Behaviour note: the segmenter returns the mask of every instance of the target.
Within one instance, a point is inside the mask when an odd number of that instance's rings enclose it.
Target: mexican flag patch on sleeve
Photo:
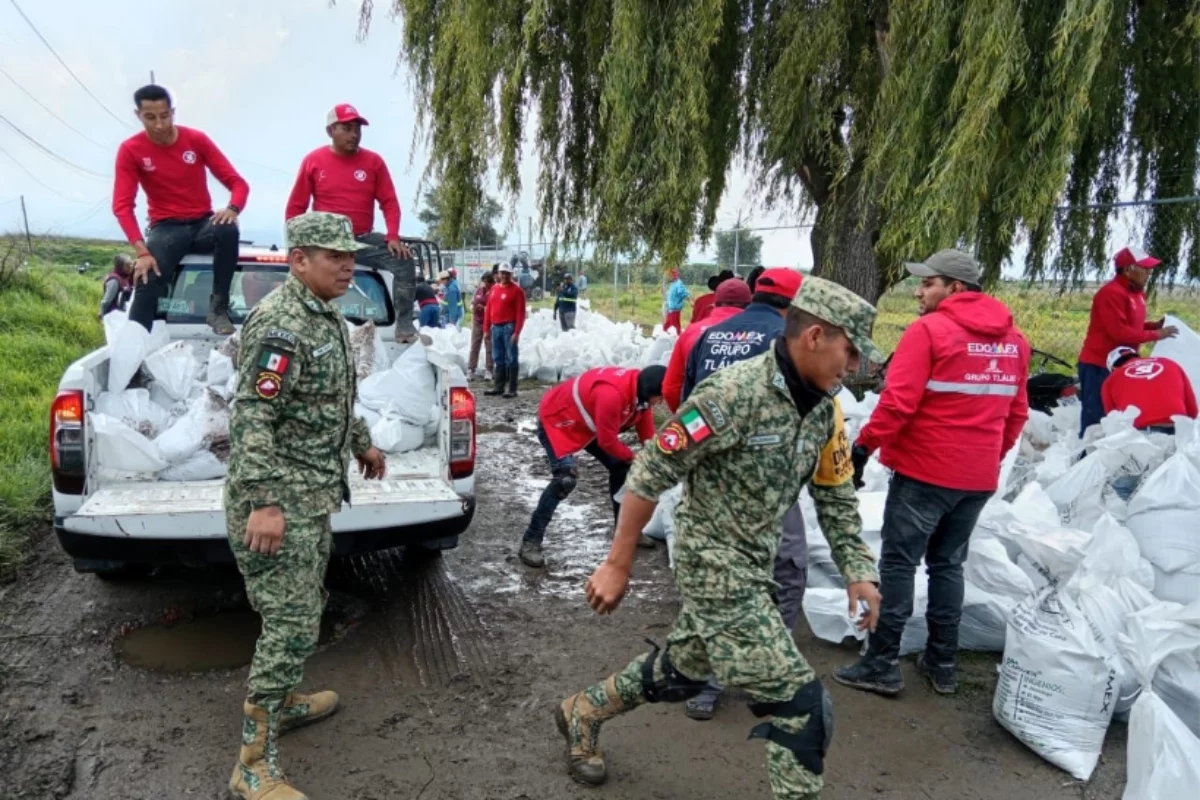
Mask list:
[[[289,362],[288,356],[283,353],[264,348],[261,353],[258,365],[260,369],[281,376],[286,374]]]
[[[680,419],[691,441],[697,444],[701,443],[712,435],[712,431],[704,418],[698,410],[694,409],[690,409],[683,414]]]

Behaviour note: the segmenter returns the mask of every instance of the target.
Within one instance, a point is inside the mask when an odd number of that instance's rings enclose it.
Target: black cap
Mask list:
[[[658,365],[653,365],[640,370],[637,382],[637,398],[640,403],[646,403],[653,397],[662,395],[662,386],[666,373],[666,367]]]

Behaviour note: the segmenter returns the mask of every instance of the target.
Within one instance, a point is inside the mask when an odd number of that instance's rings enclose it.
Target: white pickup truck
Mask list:
[[[89,415],[95,408],[95,398],[108,388],[109,348],[103,347],[70,364],[61,379],[50,415],[50,447],[55,530],[63,548],[74,560],[77,571],[120,577],[147,565],[167,563],[201,564],[232,560],[222,504],[222,480],[179,482],[132,480],[110,477],[99,460]],[[388,456],[388,475],[383,481],[365,481],[351,465],[350,474],[351,500],[332,516],[334,553],[341,554],[402,546],[434,551],[453,548],[475,512],[475,401],[460,370],[427,349],[428,368],[434,371],[441,415],[435,435],[421,449]],[[191,255],[184,259],[166,304],[166,322],[171,339],[190,341],[199,360],[221,340],[203,323],[212,283],[211,257]],[[396,342],[390,275],[360,265],[350,291],[336,302],[350,322],[374,321],[393,360],[405,346]],[[285,254],[258,248],[242,248],[231,292],[232,319],[239,324],[253,305],[287,274]]]

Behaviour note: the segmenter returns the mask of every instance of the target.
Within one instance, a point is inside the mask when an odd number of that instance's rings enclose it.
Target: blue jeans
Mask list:
[[[491,344],[493,355],[494,370],[505,370],[509,369],[516,371],[518,367],[518,344],[512,341],[512,337],[515,330],[515,323],[505,323],[491,325]]]
[[[1104,416],[1102,397],[1102,387],[1104,382],[1110,374],[1106,368],[1084,363],[1078,363],[1078,373],[1080,380],[1080,401],[1082,406],[1079,438],[1083,438],[1089,426],[1099,423]]]
[[[145,239],[146,247],[155,259],[161,274],[156,274],[152,269],[147,275],[147,282],[135,291],[129,311],[129,319],[150,330],[155,318],[160,312],[159,304],[169,296],[180,261],[190,253],[212,254],[212,294],[228,297],[238,258],[239,229],[237,224],[213,225],[211,216],[193,220],[163,220],[153,225]]]
[[[898,658],[903,631],[913,612],[915,571],[924,556],[929,582],[926,617],[928,628],[927,655],[934,664],[953,665],[955,657],[964,595],[963,564],[968,554],[970,537],[983,509],[993,492],[953,490],[918,481],[897,473],[892,477],[884,510],[880,567],[882,606],[876,631],[869,637],[869,655],[894,660]]]
[[[418,323],[420,327],[425,327],[442,328],[439,305],[435,303],[430,303],[420,307]]]
[[[560,458],[556,456],[540,421],[535,433],[545,452],[553,480],[544,488],[523,539],[540,543],[559,503],[569,495],[570,490],[564,491],[559,479],[566,478],[573,482],[577,477],[577,473],[574,454],[569,454]],[[605,452],[594,439],[584,450],[600,462],[609,471],[609,492],[610,498],[616,495],[624,484],[630,467],[629,463],[621,461]],[[619,516],[620,504],[613,500],[614,525]]]

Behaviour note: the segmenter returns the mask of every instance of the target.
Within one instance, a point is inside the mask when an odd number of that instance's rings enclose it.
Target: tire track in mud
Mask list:
[[[463,591],[440,558],[403,558],[400,550],[387,550],[355,556],[339,561],[331,570],[334,586],[345,591],[367,594],[376,607],[365,627],[394,684],[431,688],[444,686],[465,679],[482,686],[490,674],[495,660],[486,629]]]

